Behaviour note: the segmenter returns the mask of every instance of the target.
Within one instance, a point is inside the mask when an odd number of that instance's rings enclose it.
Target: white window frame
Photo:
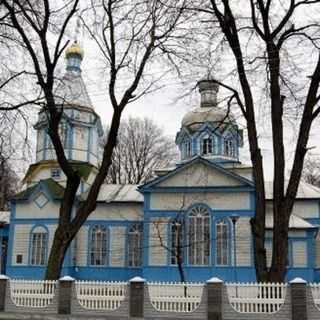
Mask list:
[[[195,205],[191,210],[189,214],[188,225],[188,237],[189,241],[188,250],[188,261],[189,265],[206,266],[210,264],[211,250],[210,240],[211,235],[210,220],[210,214],[208,208],[204,206],[200,205]]]
[[[226,266],[230,264],[230,226],[228,222],[224,219],[223,219],[216,221],[215,225],[216,237],[216,265],[219,266]]]
[[[142,254],[143,240],[142,225],[140,224],[133,224],[135,225],[131,226],[128,232],[128,266],[131,267],[138,267],[142,265]]]
[[[91,266],[104,266],[108,265],[108,255],[109,251],[108,248],[109,243],[108,234],[108,230],[106,226],[102,225],[96,225],[92,227],[90,237],[90,253],[89,257]]]
[[[48,234],[46,230],[42,227],[36,227],[33,231],[32,230],[30,242],[31,240],[31,247],[30,245],[31,250],[30,257],[30,265],[37,266],[42,266],[46,264],[47,253],[48,239]]]
[[[235,143],[232,139],[228,138],[224,141],[224,152],[226,156],[230,157],[234,157],[236,156],[235,147]]]
[[[216,147],[215,138],[211,136],[206,136],[208,137],[203,137],[201,141],[201,154],[204,155],[209,155],[216,154]]]

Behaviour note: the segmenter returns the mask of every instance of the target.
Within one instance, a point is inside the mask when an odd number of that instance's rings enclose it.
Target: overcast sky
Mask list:
[[[147,117],[152,119],[164,130],[165,134],[170,136],[173,140],[177,132],[180,128],[182,119],[186,112],[199,105],[199,95],[197,90],[187,97],[182,100],[177,100],[178,97],[185,93],[188,89],[182,87],[179,79],[171,78],[165,82],[165,87],[154,93],[150,94],[127,106],[123,116],[125,118],[129,116],[140,117]],[[96,66],[92,62],[94,54],[87,49],[84,42],[84,47],[86,51],[86,55],[82,63],[83,75],[91,98],[96,111],[101,117],[103,125],[109,124],[112,114],[112,108],[106,93],[99,85],[99,73]],[[273,164],[271,138],[271,132],[267,125],[261,123],[260,126],[264,126],[263,133],[260,139],[264,158],[265,174],[267,180],[272,180]],[[294,148],[294,135],[297,131],[295,125],[288,125],[286,132],[286,153],[288,161],[292,159]],[[314,127],[309,145],[313,147],[312,154],[320,154],[320,138],[319,121]],[[250,156],[248,150],[248,145],[246,142],[245,145],[240,151],[241,157],[241,161],[245,163],[250,163]],[[190,79],[190,86],[195,85],[198,79]],[[240,124],[245,124],[240,119]]]

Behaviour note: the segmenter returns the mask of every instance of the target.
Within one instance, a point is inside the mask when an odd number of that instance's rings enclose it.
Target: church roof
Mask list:
[[[87,108],[94,110],[93,105],[89,96],[84,82],[80,72],[76,72],[72,70],[68,70],[63,77],[55,92],[56,98],[57,103],[66,105],[67,106],[75,106]]]
[[[320,189],[303,181],[301,181],[299,185],[296,197],[296,199],[320,199]],[[265,184],[266,199],[269,200],[273,199],[273,182],[271,181],[266,181]],[[286,186],[288,182],[289,181],[286,181]]]
[[[23,180],[24,184],[26,182],[31,182],[34,174],[35,173],[43,167],[55,167],[59,165],[56,160],[43,160],[36,163],[30,165],[25,176]],[[70,160],[69,162],[73,168],[73,169],[78,171],[81,176],[84,180],[87,180],[90,174],[95,166],[87,162],[78,161],[74,160]]]
[[[303,229],[318,228],[302,218],[296,215],[292,214],[290,217],[289,224],[289,228],[292,229]],[[266,215],[266,228],[270,229],[273,228],[273,215]]]
[[[62,199],[64,194],[64,190],[65,190],[61,185],[51,178],[43,180],[42,180],[38,183],[18,193],[11,198],[13,200],[27,200],[37,189],[39,184],[45,188],[50,194],[52,198],[56,200],[60,200]]]
[[[142,203],[143,201],[143,196],[137,191],[138,185],[132,184],[127,184],[123,185],[117,184],[103,184],[101,187],[97,200],[99,202],[111,203],[112,202],[124,202],[122,203],[131,202],[137,202]],[[81,195],[81,198],[86,199],[88,192],[85,192],[85,193]]]
[[[228,123],[235,123],[235,121],[234,117],[230,112],[228,113],[227,111],[217,107],[198,107],[190,111],[183,117],[182,122],[182,126],[185,127],[189,127],[193,125],[200,125],[206,122],[211,123],[216,123],[222,126]]]

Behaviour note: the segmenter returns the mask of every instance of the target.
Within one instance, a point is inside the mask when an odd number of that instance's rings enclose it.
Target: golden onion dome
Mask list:
[[[84,51],[80,45],[76,42],[75,42],[68,48],[67,49],[65,54],[68,59],[68,56],[73,55],[79,55],[83,60],[84,52]]]

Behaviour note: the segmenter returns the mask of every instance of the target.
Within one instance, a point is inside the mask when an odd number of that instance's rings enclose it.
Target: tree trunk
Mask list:
[[[282,205],[278,208],[274,208],[274,217],[273,240],[273,246],[272,263],[269,276],[269,281],[274,282],[283,282],[285,278],[287,270],[288,258],[288,233],[289,221],[290,211],[289,214],[282,209]]]
[[[72,239],[71,237],[67,238],[66,234],[65,232],[62,236],[60,231],[61,229],[59,226],[55,233],[54,240],[51,249],[47,267],[45,277],[46,280],[55,280],[59,279],[64,260],[65,255],[70,243],[71,243]]]

